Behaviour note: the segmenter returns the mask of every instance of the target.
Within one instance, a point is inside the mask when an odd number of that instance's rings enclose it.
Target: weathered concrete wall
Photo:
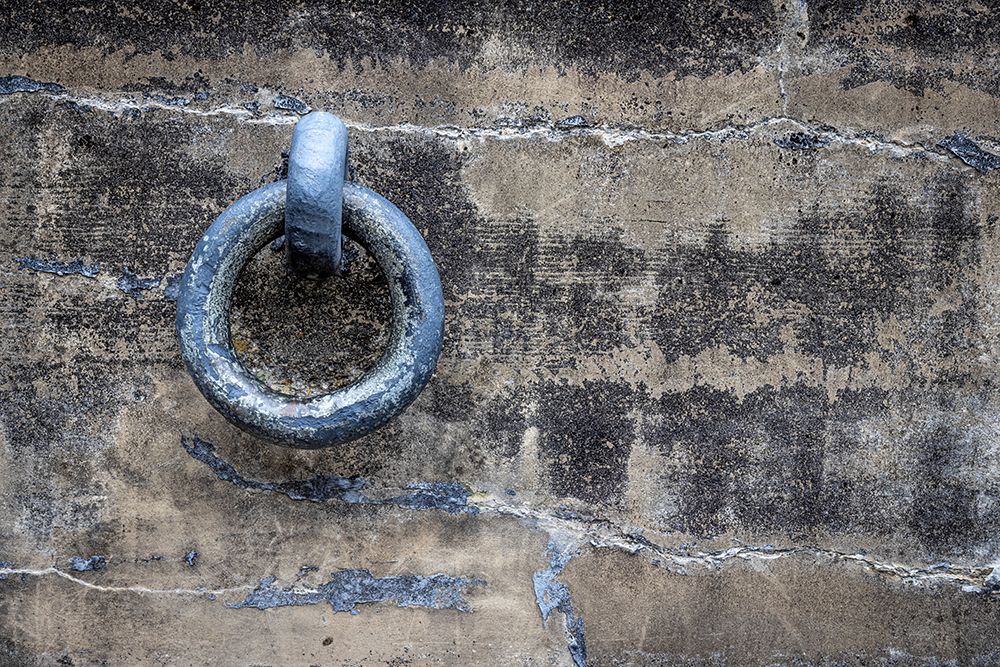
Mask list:
[[[4,336],[0,340],[0,656],[4,664],[505,665],[1000,664],[1000,396],[996,382],[1000,288],[1000,9],[989,2],[742,2],[315,4],[202,2],[6,4],[0,14],[0,258]],[[308,107],[337,112],[350,126],[353,177],[395,201],[424,233],[441,269],[448,309],[445,350],[435,379],[406,414],[369,438],[331,451],[301,452],[261,444],[233,428],[204,401],[182,367],[173,330],[173,282],[211,218],[242,194],[280,176],[294,121]],[[362,257],[349,277],[316,285],[285,276],[281,255],[264,251],[242,279],[233,335],[248,364],[274,386],[309,392],[349,381],[377,356],[386,334],[387,303],[378,273]]]

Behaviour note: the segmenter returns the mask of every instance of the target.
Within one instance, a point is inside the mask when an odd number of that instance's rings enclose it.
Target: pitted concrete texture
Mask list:
[[[243,3],[203,0],[159,3],[5,3],[0,21],[0,264],[4,334],[0,339],[0,665],[1000,665],[1000,358],[1000,17],[993,3],[776,1],[631,3]],[[440,268],[447,308],[445,350],[430,386],[404,414],[370,437],[330,450],[306,452],[265,445],[234,428],[207,404],[182,366],[173,327],[177,278],[210,220],[248,190],[282,177],[294,121],[311,108],[336,112],[350,128],[350,172],[399,206],[423,233]],[[386,286],[370,259],[349,245],[350,274],[317,283],[286,274],[282,253],[262,250],[240,280],[233,319],[234,346],[257,375],[279,390],[308,395],[348,383],[378,358],[389,331]]]

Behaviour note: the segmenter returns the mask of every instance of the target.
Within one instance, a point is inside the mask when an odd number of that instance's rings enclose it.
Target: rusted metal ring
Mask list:
[[[359,243],[373,256],[385,277],[390,290],[393,320],[389,344],[379,361],[354,383],[328,394],[300,399],[273,391],[245,369],[238,359],[230,339],[229,315],[233,290],[240,272],[257,251],[283,233],[287,182],[279,181],[249,193],[220,214],[199,241],[183,275],[178,292],[176,323],[182,355],[195,383],[211,404],[231,422],[250,432],[276,443],[301,448],[319,448],[357,439],[384,424],[413,401],[431,377],[442,346],[444,313],[440,277],[423,237],[399,209],[377,193],[353,183],[344,184],[344,232]]]

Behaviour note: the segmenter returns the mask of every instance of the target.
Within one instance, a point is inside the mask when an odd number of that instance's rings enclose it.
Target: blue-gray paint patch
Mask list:
[[[89,278],[95,278],[100,272],[100,263],[87,264],[78,259],[67,262],[55,260],[49,260],[26,256],[14,258],[20,270],[27,270],[64,276],[74,274]]]
[[[567,585],[557,579],[576,552],[570,548],[560,548],[550,541],[547,552],[550,556],[549,566],[545,569],[535,572],[532,579],[536,600],[544,625],[553,611],[559,611],[564,615],[567,640],[567,648],[577,667],[584,667],[586,663],[586,649],[583,619],[574,611],[570,592]]]
[[[107,560],[105,556],[99,555],[93,555],[87,558],[76,556],[72,557],[69,561],[70,569],[77,572],[97,571],[105,568],[107,564]]]
[[[0,95],[5,95],[26,92],[42,92],[59,93],[64,90],[63,86],[56,83],[38,81],[24,76],[14,75],[0,77]]]
[[[939,142],[940,146],[944,147],[966,164],[985,174],[1000,167],[1000,155],[993,154],[983,149],[964,132],[958,132],[953,135]]]
[[[177,274],[175,275],[165,277],[164,282],[164,288],[163,290],[165,298],[170,301],[176,301],[179,291],[180,280],[183,274]]]
[[[311,111],[311,107],[303,101],[291,96],[279,94],[273,98],[273,106],[278,109],[292,111],[300,115],[305,115]]]
[[[14,568],[14,563],[5,561],[0,561],[0,570],[8,570]],[[0,581],[5,581],[8,577],[8,575],[0,573]]]
[[[478,513],[478,508],[468,505],[469,490],[461,484],[448,482],[416,483],[409,486],[407,493],[386,498],[376,498],[362,493],[368,483],[361,478],[330,475],[318,475],[308,479],[277,482],[246,479],[233,466],[218,455],[213,445],[199,438],[186,436],[181,439],[182,447],[195,459],[209,466],[220,480],[229,482],[242,489],[270,491],[283,494],[294,500],[305,500],[313,502],[323,502],[334,500],[350,504],[369,505],[393,505],[407,509],[424,510],[441,510],[451,513]]]
[[[182,107],[188,106],[191,102],[188,98],[181,96],[165,96],[156,94],[152,94],[147,97],[154,101],[167,106]]]
[[[314,605],[328,603],[334,611],[356,613],[356,605],[383,602],[393,602],[400,607],[422,607],[434,609],[450,609],[463,612],[471,611],[462,595],[469,589],[486,583],[479,579],[438,574],[426,576],[406,575],[375,577],[366,569],[348,569],[331,573],[331,580],[314,589],[283,588],[275,584],[274,576],[263,578],[257,586],[242,602],[226,605],[233,609],[245,608],[268,609],[289,606]]]
[[[117,288],[136,299],[141,299],[144,291],[157,288],[161,282],[161,278],[141,278],[131,271],[128,267],[124,267],[121,276],[117,282]]]
[[[985,589],[989,592],[994,593],[1000,592],[1000,566],[996,566],[986,578],[984,584]]]
[[[589,123],[585,117],[581,115],[574,115],[558,120],[555,125],[558,130],[568,130],[579,129],[589,127]]]
[[[829,138],[818,135],[801,132],[795,132],[773,139],[774,143],[780,147],[787,150],[796,150],[801,151],[818,149],[827,146],[830,142]]]
[[[195,562],[199,555],[199,552],[195,550],[190,550],[185,554],[183,559],[188,566],[193,567],[195,566]]]
[[[393,504],[405,508],[423,510],[430,509],[443,510],[450,513],[458,513],[463,512],[478,513],[478,508],[468,505],[468,499],[471,494],[469,489],[460,483],[450,482],[436,482],[432,483],[416,483],[406,486],[411,492],[379,501],[383,504]]]

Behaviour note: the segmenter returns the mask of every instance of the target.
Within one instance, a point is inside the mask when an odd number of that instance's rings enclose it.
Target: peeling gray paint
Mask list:
[[[533,574],[533,585],[536,601],[545,626],[552,612],[557,610],[563,614],[567,641],[567,649],[578,667],[584,667],[586,663],[586,648],[583,619],[574,610],[568,586],[557,579],[577,551],[574,543],[558,545],[554,541],[549,543],[547,552],[550,556],[548,567]]]
[[[581,115],[574,115],[558,120],[555,124],[555,128],[562,130],[578,129],[581,128],[589,127],[589,123],[585,117]]]
[[[391,504],[408,509],[425,510],[441,510],[451,513],[458,513],[462,512],[477,513],[479,509],[469,505],[470,490],[462,484],[455,482],[434,482],[432,483],[414,483],[407,486],[409,492],[379,501],[380,504]]]
[[[965,132],[959,132],[939,142],[939,145],[945,148],[964,162],[984,174],[1000,167],[1000,156],[987,151],[974,141]]]
[[[181,440],[182,447],[195,459],[209,466],[220,480],[229,482],[243,489],[269,491],[283,494],[294,500],[305,500],[318,503],[334,500],[349,504],[370,505],[392,505],[408,509],[423,510],[442,510],[449,513],[478,513],[478,508],[469,504],[470,491],[462,484],[448,482],[416,483],[409,485],[403,493],[383,498],[372,497],[361,492],[367,487],[367,482],[359,478],[347,478],[334,475],[318,475],[309,479],[277,482],[246,479],[230,464],[217,454],[213,445],[199,438],[184,436]]]
[[[168,106],[184,107],[188,106],[191,102],[188,98],[181,96],[165,96],[156,94],[152,94],[147,97],[152,100]]]
[[[87,264],[78,259],[67,262],[56,260],[49,260],[25,256],[15,259],[19,269],[64,276],[74,274],[89,278],[95,278],[100,272],[100,264],[96,262],[92,264]]]
[[[311,111],[311,107],[303,101],[291,96],[280,94],[273,97],[273,104],[276,109],[292,111],[300,115],[305,115]]]
[[[827,146],[830,142],[829,138],[819,135],[803,132],[793,132],[773,140],[775,144],[782,148],[789,150],[811,150],[821,148]]]
[[[335,612],[349,612],[355,615],[357,605],[391,601],[400,607],[422,607],[434,609],[449,609],[464,612],[471,611],[463,595],[470,588],[485,585],[484,581],[478,579],[437,574],[427,576],[405,575],[374,577],[367,569],[346,569],[331,573],[331,579],[314,590],[291,586],[283,588],[275,584],[276,578],[272,576],[262,579],[257,587],[242,602],[226,605],[234,609],[250,608],[263,609],[328,603]]]
[[[107,565],[107,558],[102,555],[93,555],[86,558],[79,556],[75,556],[70,558],[69,562],[71,570],[78,572],[96,571],[104,569]]]
[[[163,287],[164,298],[170,301],[176,301],[179,289],[179,284],[182,274],[175,274],[164,278],[164,289]]]
[[[39,81],[23,76],[14,75],[0,77],[0,95],[5,95],[24,92],[38,92],[59,93],[64,90],[63,86],[56,83]]]
[[[1000,565],[995,567],[985,579],[982,587],[978,587],[978,589],[971,592],[975,592],[991,594],[996,594],[1000,593]],[[967,587],[970,589],[976,589],[977,587]]]
[[[145,278],[141,278],[131,271],[128,267],[124,267],[121,276],[117,282],[117,288],[136,299],[141,299],[144,291],[157,288],[161,284],[161,279],[153,277]]]

